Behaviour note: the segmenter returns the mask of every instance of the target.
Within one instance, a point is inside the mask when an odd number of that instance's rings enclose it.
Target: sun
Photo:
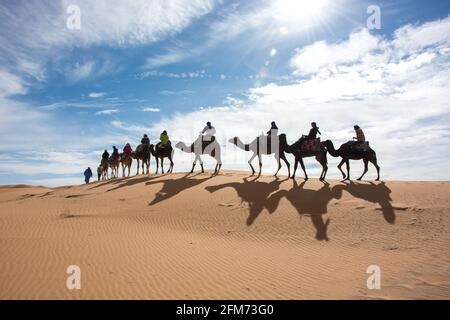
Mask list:
[[[277,0],[274,4],[274,16],[281,21],[287,24],[300,23],[306,23],[315,20],[321,16],[324,12],[329,2],[328,0]]]

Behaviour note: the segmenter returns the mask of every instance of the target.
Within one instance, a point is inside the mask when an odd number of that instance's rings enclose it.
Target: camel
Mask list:
[[[207,154],[216,159],[217,163],[215,169],[214,174],[218,174],[222,165],[221,156],[221,148],[219,144],[215,139],[209,143],[206,141],[204,141],[201,135],[197,140],[189,146],[182,142],[178,142],[175,146],[185,152],[190,153],[194,153],[195,157],[192,168],[190,173],[193,173],[197,161],[199,161],[201,166],[201,172],[204,173],[203,161],[200,156],[203,154]]]
[[[108,172],[109,166],[108,161],[104,160],[102,160],[100,165],[101,169],[101,178],[102,180],[106,180],[110,177],[108,177]]]
[[[328,168],[327,163],[327,151],[321,143],[319,150],[315,151],[309,150],[302,150],[299,141],[298,141],[291,145],[287,144],[287,139],[285,134],[282,134],[279,136],[280,140],[280,149],[284,150],[286,153],[290,153],[294,155],[295,159],[294,171],[291,178],[295,180],[295,175],[299,162],[303,170],[305,176],[305,180],[308,180],[308,176],[306,172],[304,163],[302,158],[309,157],[314,157],[322,165],[322,171],[319,180],[324,182]]]
[[[228,141],[232,143],[237,146],[237,147],[246,151],[252,151],[253,153],[252,157],[248,161],[252,171],[252,175],[255,175],[255,170],[252,164],[253,159],[258,156],[259,164],[259,175],[261,175],[262,165],[262,155],[267,155],[274,154],[278,164],[278,168],[275,174],[276,177],[281,167],[281,159],[286,163],[288,170],[288,176],[290,176],[290,165],[286,158],[284,151],[279,143],[272,143],[274,146],[273,151],[271,146],[268,143],[267,136],[261,135],[255,139],[249,144],[244,144],[237,136]],[[279,136],[276,137],[279,139]]]
[[[132,158],[137,160],[137,171],[136,175],[139,175],[139,171],[140,161],[142,161],[142,174],[144,174],[144,164],[146,167],[146,172],[148,175],[149,171],[151,154],[150,151],[150,146],[147,144],[141,144],[137,146],[136,150],[132,152],[131,157],[132,155]]]
[[[331,140],[328,140],[322,143],[326,148],[329,153],[334,157],[341,157],[342,161],[339,163],[338,168],[341,172],[344,180],[350,180],[350,167],[349,160],[363,160],[364,164],[364,171],[360,177],[356,180],[361,180],[368,171],[368,162],[372,162],[377,171],[377,177],[376,181],[380,181],[380,168],[377,163],[377,159],[375,151],[370,148],[370,147],[365,151],[360,150],[360,151],[354,149],[349,142],[343,144],[336,150]],[[347,170],[347,176],[343,171],[341,167],[345,162]]]
[[[152,143],[150,146],[150,150],[151,154],[155,157],[156,161],[157,168],[156,169],[156,174],[158,174],[159,164],[159,160],[161,160],[161,165],[162,173],[164,174],[163,162],[164,158],[168,158],[170,162],[170,166],[168,172],[169,173],[171,173],[173,169],[174,164],[172,160],[174,152],[174,151],[170,143],[168,141],[168,145],[164,147],[161,146],[161,143],[157,143],[155,147]]]
[[[122,168],[123,173],[122,177],[125,177],[125,171],[127,167],[128,169],[128,176],[130,176],[130,171],[133,159],[131,155],[120,153],[120,161]]]
[[[109,168],[111,168],[111,178],[116,178],[118,177],[119,163],[120,163],[119,160],[120,157],[114,157],[112,156],[107,160]]]

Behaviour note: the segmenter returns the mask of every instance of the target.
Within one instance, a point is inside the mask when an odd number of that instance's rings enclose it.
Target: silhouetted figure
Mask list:
[[[356,137],[352,138],[358,142],[365,142],[365,136],[362,129],[357,125],[355,125],[354,128],[356,135]]]
[[[169,142],[169,138],[168,134],[166,130],[165,130],[161,133],[160,138],[160,143],[162,147],[165,147]]]
[[[341,157],[342,161],[339,163],[338,168],[341,172],[344,180],[350,180],[350,160],[363,160],[364,164],[364,172],[357,180],[361,180],[368,170],[368,163],[371,162],[375,167],[377,171],[377,182],[380,178],[380,168],[377,162],[376,152],[365,142],[357,142],[351,141],[343,144],[336,150],[332,141],[328,140],[322,143],[326,148],[329,154],[334,157]],[[341,168],[343,164],[346,164],[347,174],[345,174]],[[362,148],[353,146],[355,143],[360,144],[364,144]]]
[[[271,123],[271,127],[267,133],[268,136],[271,136],[273,134],[275,136],[279,135],[278,134],[278,128],[275,122],[276,121],[272,121]]]
[[[91,170],[89,166],[84,172],[85,179],[85,183],[88,184],[90,180],[90,179],[92,176],[93,175]]]
[[[148,134],[144,134],[143,138],[141,140],[141,144],[145,144],[149,145],[150,144],[150,140],[147,135]]]
[[[151,154],[155,157],[157,167],[156,170],[157,175],[159,168],[159,162],[161,162],[161,168],[164,175],[164,158],[168,158],[170,162],[170,166],[168,172],[168,173],[172,173],[174,163],[172,159],[173,157],[174,151],[172,147],[166,129],[160,134],[160,142],[155,145],[151,144],[150,149]]]
[[[109,158],[109,154],[107,150],[105,149],[103,154],[102,155],[102,160],[106,160],[106,162]]]
[[[311,124],[311,128],[308,135],[303,135],[299,140],[299,142],[300,148],[304,142],[308,140],[312,140],[317,138],[317,134],[320,134],[321,136],[321,132],[319,130],[319,126],[318,128],[316,122],[312,122]]]
[[[117,148],[115,147],[117,146],[113,146],[112,160],[113,158],[114,160],[119,158],[119,153]]]
[[[101,179],[102,173],[103,169],[102,171],[102,167],[100,164],[97,168],[98,180],[99,182]]]
[[[131,155],[132,151],[131,145],[128,143],[124,146],[123,151],[123,153],[126,155]]]

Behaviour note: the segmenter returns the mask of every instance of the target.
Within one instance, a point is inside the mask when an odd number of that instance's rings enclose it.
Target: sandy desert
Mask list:
[[[246,172],[225,171],[217,176],[208,173],[196,174],[144,175],[93,183],[86,185],[51,188],[21,185],[0,187],[0,299],[450,299],[450,182],[346,182],[275,178],[271,176],[252,177]],[[79,265],[81,272],[81,290],[68,290],[66,286],[68,265]],[[375,264],[381,269],[381,289],[372,291],[367,288],[367,267]]]

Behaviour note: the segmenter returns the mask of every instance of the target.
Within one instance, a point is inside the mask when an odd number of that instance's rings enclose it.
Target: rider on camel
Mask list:
[[[123,151],[123,153],[126,155],[131,155],[132,151],[131,145],[128,143],[124,146]]]
[[[118,159],[119,157],[119,153],[117,148],[115,147],[117,146],[113,146],[112,160],[113,159]]]
[[[144,134],[143,138],[141,140],[141,144],[150,144],[150,140],[147,135],[148,134]]]
[[[271,127],[267,133],[268,136],[271,136],[273,132],[274,137],[275,136],[277,136],[278,132],[278,128],[275,122],[276,121],[272,121],[271,123]]]
[[[165,147],[170,141],[169,142],[169,137],[166,130],[165,130],[161,133],[160,138],[160,143],[162,147]]]
[[[206,125],[202,131],[201,132],[203,140],[204,141],[212,141],[214,140],[214,136],[216,132],[215,127],[214,127],[210,124],[212,123],[208,121]]]
[[[316,122],[312,122],[311,124],[311,128],[308,135],[304,135],[299,139],[299,143],[301,147],[305,141],[309,140],[313,140],[317,138],[317,134],[321,135],[321,133],[319,130],[319,126],[318,128]]]

